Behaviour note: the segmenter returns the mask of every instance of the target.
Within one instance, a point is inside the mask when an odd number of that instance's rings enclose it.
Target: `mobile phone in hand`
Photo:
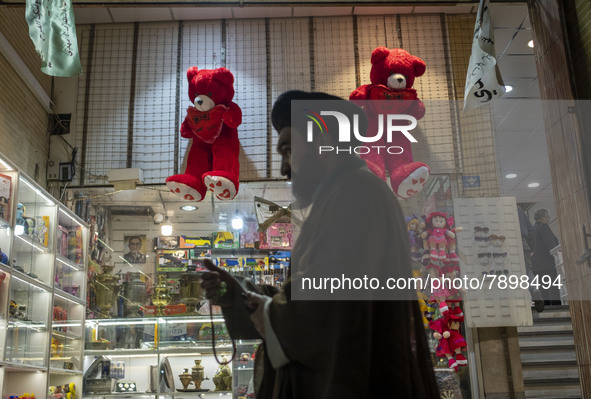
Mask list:
[[[248,300],[248,297],[246,292],[242,292],[241,295],[243,299],[243,302],[249,312],[251,313],[255,312],[258,306],[258,304],[257,303],[253,303]]]

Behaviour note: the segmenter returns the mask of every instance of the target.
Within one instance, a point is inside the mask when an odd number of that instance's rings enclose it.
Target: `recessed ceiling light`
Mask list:
[[[533,183],[529,183],[528,186],[530,188],[535,188],[540,186],[540,183],[536,182],[531,182]]]
[[[506,175],[505,174],[505,178],[510,179],[516,178],[517,176],[518,175],[514,173],[510,173]]]
[[[185,205],[180,207],[180,209],[184,211],[193,211],[199,208],[195,207],[197,206],[189,205]]]
[[[527,45],[529,46],[527,47],[533,48],[534,46],[534,41],[532,40],[530,40]]]
[[[513,90],[513,86],[509,85],[505,85],[505,88],[507,93],[512,91]]]

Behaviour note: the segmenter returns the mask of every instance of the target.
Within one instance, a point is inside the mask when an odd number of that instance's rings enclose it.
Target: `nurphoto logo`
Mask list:
[[[305,110],[307,120],[307,142],[313,142],[315,130],[323,134],[328,134],[328,128],[324,116],[336,118],[338,125],[338,139],[339,143],[351,143],[352,134],[357,141],[363,143],[374,143],[380,141],[385,134],[387,143],[392,143],[393,132],[400,132],[412,143],[418,142],[409,131],[413,129],[417,126],[417,121],[415,117],[405,114],[378,114],[378,132],[373,136],[367,136],[362,134],[359,130],[359,114],[353,114],[353,123],[351,124],[350,117],[343,113],[338,111],[320,111],[320,114],[309,110]],[[319,146],[319,154],[328,152],[343,153],[362,155],[375,151],[379,154],[383,152],[394,155],[403,153],[403,148],[399,146],[375,145],[350,146]],[[400,125],[400,121],[408,123],[404,125]]]

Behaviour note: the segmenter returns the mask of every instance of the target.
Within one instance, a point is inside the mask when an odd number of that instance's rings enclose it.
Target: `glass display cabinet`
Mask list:
[[[232,355],[233,346],[221,315],[208,316],[195,315],[191,316],[173,316],[115,319],[102,319],[86,320],[86,336],[84,358],[84,397],[101,398],[133,395],[143,397],[187,397],[204,398],[211,397],[246,398],[249,393],[253,393],[252,382],[254,355],[258,341],[236,341],[236,354],[233,361],[224,366],[216,363],[216,354],[219,361],[229,360]],[[215,356],[212,345],[212,333],[217,346]]]
[[[12,164],[0,156],[0,386],[4,397],[28,395],[40,398],[53,397],[49,394],[51,386],[58,386],[58,391],[75,395],[70,397],[80,397],[82,382],[83,340],[86,300],[85,296],[88,235],[88,228],[86,224]],[[79,389],[80,395],[74,394]]]

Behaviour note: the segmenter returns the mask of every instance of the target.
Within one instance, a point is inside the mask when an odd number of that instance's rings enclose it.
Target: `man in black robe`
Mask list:
[[[279,135],[277,149],[282,157],[281,174],[293,179],[292,188],[298,207],[312,206],[292,251],[291,276],[280,290],[271,297],[249,292],[247,305],[242,302],[240,293],[246,288],[225,272],[207,262],[207,267],[214,272],[203,275],[203,285],[207,296],[222,306],[229,332],[233,339],[262,338],[264,354],[258,352],[255,373],[256,397],[260,399],[370,398],[375,397],[420,398],[439,398],[417,301],[395,296],[388,297],[382,290],[342,291],[327,300],[318,300],[325,292],[308,292],[301,287],[305,278],[335,277],[343,273],[352,278],[368,275],[372,276],[411,277],[411,271],[408,241],[402,211],[393,193],[384,182],[370,172],[363,161],[353,155],[331,153],[318,154],[317,147],[307,145],[305,132],[295,129],[292,123],[291,100],[308,100],[312,109],[314,100],[339,100],[344,112],[352,110],[363,116],[363,111],[346,101],[326,94],[293,91],[282,94],[275,102],[272,113],[273,124]],[[328,124],[326,134],[315,136],[314,145],[337,146],[338,127]],[[222,280],[225,284],[224,295],[219,295]],[[317,300],[306,300],[307,294]]]

